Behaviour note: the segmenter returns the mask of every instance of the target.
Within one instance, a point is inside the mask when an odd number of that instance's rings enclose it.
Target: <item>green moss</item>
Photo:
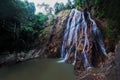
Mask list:
[[[79,6],[75,7],[77,8],[77,10],[83,11],[85,9]]]

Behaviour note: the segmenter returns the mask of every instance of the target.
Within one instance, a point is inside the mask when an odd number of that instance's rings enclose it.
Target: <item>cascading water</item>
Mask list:
[[[99,53],[96,51],[100,51],[104,56],[107,56],[106,50],[105,49],[104,44],[102,40],[101,34],[95,22],[91,17],[89,12],[86,12],[87,16],[86,18],[85,16],[85,12],[79,11],[76,9],[72,9],[71,14],[70,12],[69,16],[66,29],[64,34],[63,45],[62,43],[61,59],[63,59],[58,62],[66,62],[69,58],[71,54],[73,54],[73,58],[71,60],[73,65],[75,65],[76,64],[77,56],[80,56],[82,58],[84,65],[84,66],[87,70],[91,68],[92,68],[91,62],[89,61],[91,61],[89,57],[89,55],[92,55],[94,53],[96,55]],[[95,51],[97,52],[94,52]]]

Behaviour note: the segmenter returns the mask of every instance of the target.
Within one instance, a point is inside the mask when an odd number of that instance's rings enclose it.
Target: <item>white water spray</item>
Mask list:
[[[84,66],[87,70],[91,68],[92,68],[92,67],[88,58],[89,52],[91,48],[90,46],[90,42],[89,38],[92,33],[92,36],[94,36],[93,39],[95,39],[96,42],[98,42],[98,46],[100,47],[101,51],[103,54],[103,55],[107,56],[107,55],[102,39],[100,32],[95,22],[91,17],[89,12],[87,12],[88,16],[87,17],[87,21],[88,19],[90,23],[91,21],[91,27],[89,26],[88,25],[86,20],[84,16],[85,16],[84,13],[85,12],[79,11],[76,9],[72,9],[71,14],[70,12],[69,16],[66,29],[64,34],[63,45],[62,43],[61,58],[63,60],[57,61],[60,62],[66,62],[69,58],[71,53],[74,53],[73,62],[72,64],[74,65],[76,64],[76,60],[79,53],[82,58],[84,65]],[[92,29],[91,31],[90,33],[90,29]]]

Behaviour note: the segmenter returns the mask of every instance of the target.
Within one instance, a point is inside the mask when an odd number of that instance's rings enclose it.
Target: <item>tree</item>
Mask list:
[[[62,10],[65,9],[64,3],[62,2],[60,3],[56,2],[54,6],[55,11],[55,15],[56,14]]]
[[[57,1],[54,6],[55,12],[56,15],[59,11],[59,3]]]
[[[36,15],[36,21],[40,26],[44,27],[45,26],[45,22],[48,18],[48,16],[43,14],[44,13],[38,13],[40,14]]]
[[[18,46],[18,42],[19,43],[21,39],[20,40],[21,36],[21,26],[28,24],[31,19],[31,17],[35,16],[34,15],[35,9],[35,7],[33,3],[23,2],[20,0],[3,0],[5,1],[0,1],[0,25],[3,25],[1,26],[0,27],[0,44],[1,42],[0,46],[1,50],[0,48],[1,51],[11,50],[14,51],[12,50],[17,50],[20,46]],[[21,45],[23,43],[19,44]]]
[[[68,7],[71,8],[73,7],[72,2],[69,0],[68,1]]]
[[[49,13],[52,14],[53,10],[53,8],[51,7],[49,7]]]
[[[74,6],[77,6],[86,7],[88,2],[90,1],[88,0],[74,0]]]
[[[50,4],[43,3],[41,4],[36,5],[41,9],[41,8],[45,8],[44,9],[47,15],[48,13],[52,14],[53,8],[48,5]]]
[[[60,5],[59,6],[60,10],[63,10],[65,7],[63,2],[62,2],[58,4]]]

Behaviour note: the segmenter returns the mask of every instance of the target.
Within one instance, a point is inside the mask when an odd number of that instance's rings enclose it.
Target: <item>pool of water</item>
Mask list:
[[[33,59],[35,60],[31,60],[29,61],[23,62],[7,67],[0,68],[0,80],[75,80],[74,72],[73,68],[74,69],[72,65],[63,63],[57,63],[58,59]]]

